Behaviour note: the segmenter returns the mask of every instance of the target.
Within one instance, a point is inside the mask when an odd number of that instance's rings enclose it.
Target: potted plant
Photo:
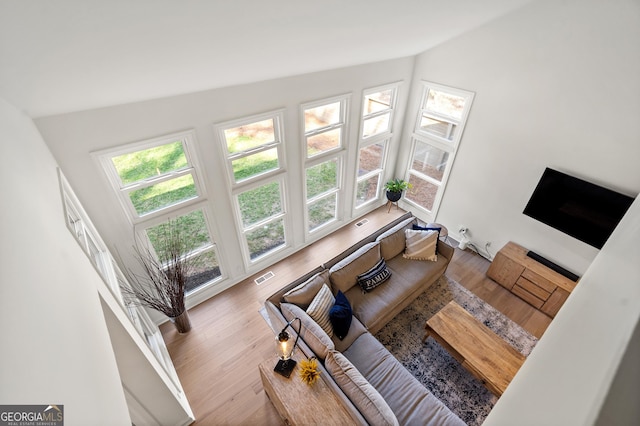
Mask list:
[[[386,194],[388,200],[392,202],[398,201],[401,197],[403,191],[411,188],[412,184],[402,179],[392,179],[385,184]]]
[[[139,268],[135,270],[127,267],[123,271],[128,283],[121,283],[122,291],[129,301],[161,312],[167,316],[175,326],[179,333],[186,333],[192,328],[185,304],[185,290],[188,278],[197,265],[194,259],[186,256],[194,249],[195,239],[184,231],[177,221],[170,221],[159,226],[153,237],[153,249],[147,244],[138,241],[133,248],[133,256]]]

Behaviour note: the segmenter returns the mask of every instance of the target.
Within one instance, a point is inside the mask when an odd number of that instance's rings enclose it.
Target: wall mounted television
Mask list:
[[[609,237],[634,200],[634,198],[552,169],[546,168],[523,212],[524,214],[533,218],[592,246],[600,249]]]

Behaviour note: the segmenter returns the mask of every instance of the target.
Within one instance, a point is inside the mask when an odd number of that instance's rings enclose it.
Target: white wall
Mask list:
[[[493,254],[508,241],[514,241],[582,275],[596,255],[598,250],[521,214],[545,167],[549,166],[595,182],[630,195],[640,192],[640,119],[640,3],[636,0],[574,0],[562,1],[540,0],[532,3],[515,12],[417,56],[413,86],[423,79],[475,92],[475,98],[437,219],[455,233],[461,223],[469,228],[472,240],[481,248],[490,240]],[[415,93],[408,109],[406,130],[414,124],[419,93]],[[404,168],[408,152],[406,143],[400,155],[399,167]],[[405,143],[410,130],[402,136]]]
[[[640,386],[640,371],[637,358],[640,336],[636,330],[640,314],[640,245],[640,199],[636,199],[629,211],[595,259],[568,300],[559,312],[522,367],[485,421],[485,426],[504,425],[561,425],[565,426],[606,425],[637,425],[640,421],[640,410],[637,392]]]
[[[226,88],[119,106],[37,119],[36,124],[93,222],[112,250],[116,248],[125,253],[133,244],[131,228],[100,167],[90,157],[91,152],[189,129],[196,129],[197,149],[206,173],[206,185],[216,220],[219,242],[228,279],[216,288],[189,301],[188,307],[257,271],[245,271],[233,217],[231,200],[226,186],[224,163],[219,155],[218,140],[213,129],[213,124],[285,107],[285,145],[289,175],[286,183],[290,190],[289,198],[292,221],[292,246],[279,257],[287,256],[310,242],[304,240],[303,215],[303,170],[301,164],[304,144],[301,140],[299,104],[344,94],[351,94],[348,135],[348,150],[345,189],[348,201],[340,213],[341,221],[338,225],[346,223],[352,218],[351,199],[354,190],[355,158],[363,89],[401,81],[395,127],[399,132],[408,94],[414,58],[404,58],[395,60]],[[394,165],[398,141],[394,141],[389,164]],[[394,170],[389,170],[389,178]]]
[[[66,227],[57,176],[56,163],[32,121],[0,98],[0,128],[4,131],[0,151],[3,164],[0,173],[2,206],[0,210],[0,312],[2,349],[0,353],[0,404],[63,404],[66,425],[131,425],[115,360],[96,289],[97,274]]]

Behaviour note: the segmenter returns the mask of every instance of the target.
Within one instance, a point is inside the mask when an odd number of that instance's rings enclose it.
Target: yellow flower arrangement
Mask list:
[[[320,376],[320,372],[318,368],[318,364],[317,359],[314,357],[309,359],[303,360],[300,361],[300,368],[299,375],[301,379],[305,383],[310,386],[314,384],[319,377]]]

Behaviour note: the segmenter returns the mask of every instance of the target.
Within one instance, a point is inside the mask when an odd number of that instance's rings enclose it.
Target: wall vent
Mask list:
[[[272,278],[276,275],[271,271],[269,271],[263,275],[259,277],[254,280],[257,285],[260,285],[271,278]]]
[[[368,223],[369,221],[369,220],[365,218],[359,221],[355,224],[356,227],[360,227]]]

